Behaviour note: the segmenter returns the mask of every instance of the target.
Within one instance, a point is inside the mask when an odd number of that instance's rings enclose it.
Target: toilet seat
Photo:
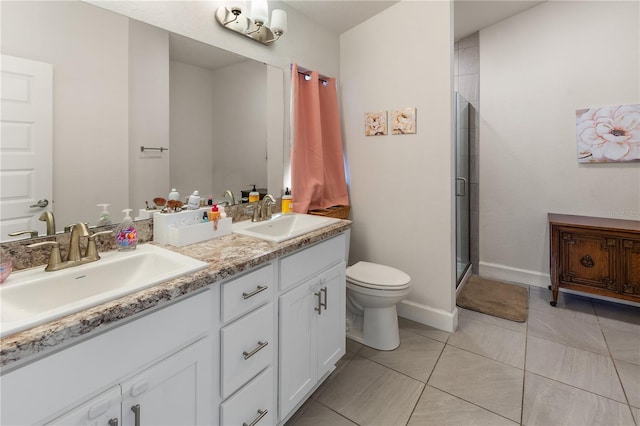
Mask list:
[[[391,291],[395,291],[407,289],[410,285],[410,276],[400,270],[387,266],[364,261],[360,261],[346,269],[346,275],[348,283],[361,287],[369,289]]]

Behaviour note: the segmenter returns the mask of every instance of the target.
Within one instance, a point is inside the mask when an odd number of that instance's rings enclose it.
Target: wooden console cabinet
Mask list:
[[[557,214],[548,213],[550,229],[550,255],[552,300],[550,304],[556,307],[559,287],[620,299],[640,302],[640,221]]]

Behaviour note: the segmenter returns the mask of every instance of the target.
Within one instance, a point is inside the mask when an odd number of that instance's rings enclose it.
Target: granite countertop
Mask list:
[[[254,267],[345,231],[351,227],[351,221],[343,220],[338,223],[287,241],[276,243],[238,234],[233,234],[199,243],[181,247],[152,243],[159,246],[209,263],[209,268],[139,291],[123,297],[30,329],[0,339],[0,368],[36,357],[41,352],[77,341],[89,333],[106,329],[116,323],[148,309],[168,304],[181,297]]]

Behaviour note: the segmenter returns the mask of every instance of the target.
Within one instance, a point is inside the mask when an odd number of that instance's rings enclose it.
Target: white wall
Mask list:
[[[544,286],[549,285],[549,262],[547,212],[622,218],[640,220],[640,169],[638,164],[578,164],[575,131],[575,109],[591,107],[640,103],[640,36],[640,5],[636,2],[548,2],[480,31],[480,90],[482,98],[480,132],[480,274],[528,284]]]
[[[422,1],[418,2],[400,2],[349,31],[341,35],[341,105],[349,170],[353,225],[349,264],[364,260],[385,264],[406,271],[412,278],[412,290],[407,300],[399,308],[399,314],[442,329],[453,330],[456,326],[454,256],[452,112],[452,58],[453,50],[450,3],[445,1]],[[417,107],[417,135],[364,136],[364,113],[404,107]]]
[[[130,168],[129,191],[129,208],[133,209],[133,218],[137,214],[139,208],[143,208],[145,199],[151,204],[154,197],[166,197],[170,187],[169,171],[171,155],[175,153],[174,149],[162,152],[151,150],[141,152],[140,146],[156,148],[161,147],[170,147],[169,133],[170,121],[169,90],[169,36],[167,31],[130,19],[129,56],[129,162]],[[119,213],[115,218],[120,219]]]
[[[2,2],[2,53],[53,64],[53,190],[55,219],[59,231],[68,224],[84,221],[96,224],[100,211],[96,203],[111,203],[110,211],[118,219],[120,210],[127,207],[129,174],[128,155],[128,19],[99,9],[81,2]]]

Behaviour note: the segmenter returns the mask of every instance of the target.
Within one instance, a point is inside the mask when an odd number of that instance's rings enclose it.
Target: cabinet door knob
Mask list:
[[[258,346],[250,352],[244,351],[243,354],[245,361],[254,355],[259,351],[268,345],[268,341],[263,341],[265,342],[258,341]]]
[[[109,426],[118,426],[119,423],[118,418],[113,418],[109,420],[108,423]]]
[[[584,255],[586,256],[583,256],[580,262],[582,265],[589,268],[594,266],[594,262],[592,258],[588,255]]]
[[[243,426],[255,426],[268,412],[268,410],[266,409],[262,410],[258,409],[257,412],[258,412],[258,416],[249,423],[243,422]]]

